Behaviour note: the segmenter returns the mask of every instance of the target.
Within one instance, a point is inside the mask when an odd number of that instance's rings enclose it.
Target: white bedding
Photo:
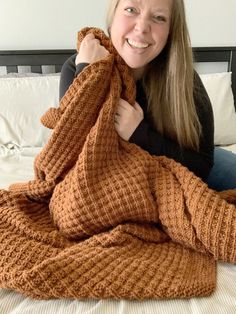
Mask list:
[[[207,298],[195,298],[188,300],[147,301],[134,301],[92,300],[59,300],[37,301],[27,298],[16,292],[4,289],[0,289],[0,314],[28,314],[32,313],[37,314],[44,314],[48,313],[53,314],[67,313],[72,314],[76,313],[91,314],[140,314],[165,313],[198,314],[202,313],[207,314],[209,313],[236,314],[236,265],[232,265],[224,263],[218,263],[217,274],[217,288],[214,294]],[[0,149],[0,188],[6,188],[12,183],[26,181],[33,178],[33,161],[35,156],[40,150],[40,148],[30,148],[6,150],[8,149]],[[236,143],[235,145],[227,146],[226,149],[236,152]]]

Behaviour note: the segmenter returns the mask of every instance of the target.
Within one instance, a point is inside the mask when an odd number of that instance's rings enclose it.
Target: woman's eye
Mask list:
[[[156,22],[160,22],[161,23],[166,22],[166,20],[167,20],[165,16],[157,15],[158,16],[154,16],[153,18]]]
[[[131,7],[127,8],[126,7],[125,11],[131,14],[136,12],[136,9]]]

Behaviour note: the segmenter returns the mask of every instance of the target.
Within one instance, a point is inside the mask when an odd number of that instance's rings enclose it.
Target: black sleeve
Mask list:
[[[76,53],[66,60],[62,67],[60,78],[59,91],[59,97],[60,101],[61,99],[64,95],[69,87],[72,83],[74,79],[88,64],[86,63],[81,63],[76,66],[75,67],[75,63]]]
[[[194,89],[194,99],[198,115],[202,128],[202,134],[200,140],[200,147],[199,152],[194,151],[180,147],[178,143],[162,135],[156,131],[146,119],[141,122],[130,138],[130,142],[134,143],[146,150],[151,154],[156,155],[163,155],[172,158],[186,167],[204,180],[206,180],[213,165],[214,137],[214,128],[212,107],[208,96],[204,87],[198,75],[195,72]]]

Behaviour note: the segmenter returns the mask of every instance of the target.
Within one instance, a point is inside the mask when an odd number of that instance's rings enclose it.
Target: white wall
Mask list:
[[[0,49],[40,49],[75,48],[76,42],[77,31],[86,26],[95,26],[104,28],[105,10],[107,4],[107,0],[0,0]]]
[[[77,31],[86,26],[95,26],[105,28],[105,13],[108,0],[0,0],[0,49],[46,49],[69,48],[75,48]],[[189,28],[193,46],[236,46],[236,0],[185,0],[188,19]]]
[[[192,44],[194,46],[236,46],[236,0],[185,0],[187,17]]]

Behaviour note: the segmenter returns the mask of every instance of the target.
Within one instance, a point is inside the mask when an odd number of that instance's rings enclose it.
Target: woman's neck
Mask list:
[[[140,80],[143,76],[145,70],[144,66],[143,68],[133,69],[131,69],[131,71],[134,77],[135,81],[136,81]]]

